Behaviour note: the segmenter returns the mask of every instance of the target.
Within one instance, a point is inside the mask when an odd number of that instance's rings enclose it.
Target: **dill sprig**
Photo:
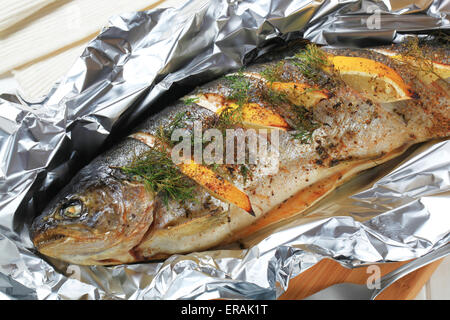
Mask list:
[[[229,87],[231,91],[227,98],[235,101],[237,105],[241,106],[248,102],[249,96],[249,92],[251,84],[250,80],[243,74],[242,70],[239,70],[236,74],[224,77],[229,83]]]
[[[277,64],[270,66],[266,68],[260,73],[265,79],[271,83],[275,82],[279,82],[283,81],[283,77],[284,67],[285,61],[281,60]]]
[[[313,44],[308,44],[306,47],[294,56],[296,60],[293,61],[293,64],[297,66],[302,74],[307,78],[315,82],[317,81],[319,73],[321,69],[329,65],[328,61],[327,56],[317,45]]]
[[[312,115],[309,110],[302,106],[295,105],[293,109],[296,116],[295,122],[293,128],[294,126],[294,132],[291,133],[291,136],[295,139],[299,140],[303,143],[311,143],[313,131],[320,126],[312,120]]]
[[[427,58],[426,55],[420,46],[420,41],[418,37],[409,37],[403,44],[403,50],[402,55],[407,57],[406,63],[407,63],[409,68],[410,68],[416,72],[422,72],[429,73],[433,74],[439,78],[441,78],[437,72],[435,71],[433,61]]]
[[[204,162],[205,167],[206,166],[210,169],[216,172],[218,171],[221,165],[221,164],[216,163],[206,164]]]
[[[286,93],[274,90],[268,86],[265,86],[261,91],[261,95],[262,99],[268,102],[273,105],[277,105],[285,103],[289,103],[289,100]]]
[[[246,183],[248,178],[251,173],[250,169],[247,165],[243,164],[241,164],[240,167],[240,172],[243,178],[244,182],[245,183]]]
[[[190,179],[183,175],[173,163],[170,157],[165,151],[156,149],[151,149],[140,157],[133,160],[131,164],[127,166],[119,167],[122,171],[136,181],[142,182],[149,191],[160,194],[165,204],[168,205],[169,198],[180,201],[190,200],[194,200],[194,191],[195,185]]]
[[[300,128],[298,128],[294,131],[296,132],[291,133],[291,135],[293,139],[301,141],[303,143],[309,144],[312,140],[312,136],[313,132],[305,130],[306,129]]]
[[[199,101],[199,98],[197,97],[189,97],[182,99],[182,100],[184,104],[184,105],[188,106],[192,106],[193,105]]]
[[[171,146],[173,146],[173,142],[171,139],[173,132],[177,129],[181,129],[185,127],[186,125],[186,119],[188,119],[189,118],[187,112],[178,112],[175,116],[173,120],[167,125],[165,126],[161,125],[158,129],[156,136],[161,143]]]
[[[216,128],[224,132],[228,128],[230,128],[243,122],[243,105],[239,105],[236,107],[226,106],[221,112],[216,122]]]
[[[445,48],[449,48],[450,46],[450,34],[441,30],[434,30],[429,33],[426,37],[419,39],[420,44],[425,44],[438,45],[442,46]]]

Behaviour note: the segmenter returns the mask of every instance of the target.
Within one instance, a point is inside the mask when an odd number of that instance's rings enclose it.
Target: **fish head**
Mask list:
[[[154,195],[147,190],[143,184],[133,182],[126,179],[119,179],[109,174],[100,174],[88,168],[79,173],[69,185],[62,189],[59,193],[49,204],[40,216],[35,219],[31,228],[31,234],[32,240],[39,252],[47,256],[68,262],[81,265],[116,264],[134,262],[133,249],[140,242],[152,223],[153,217]]]

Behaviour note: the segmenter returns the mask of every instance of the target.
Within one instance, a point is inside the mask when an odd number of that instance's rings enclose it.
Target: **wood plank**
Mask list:
[[[279,299],[282,300],[293,300],[302,299],[329,286],[339,283],[348,282],[363,284],[367,282],[368,277],[373,276],[372,272],[368,272],[367,267],[361,267],[353,269],[347,269],[335,261],[330,259],[324,259],[314,266],[290,281],[288,289]],[[407,300],[414,299],[424,285],[442,261],[442,259],[421,268],[410,274],[398,280],[378,296],[377,299],[384,300]],[[403,262],[387,263],[378,265],[382,276],[394,270],[407,262]]]
[[[450,300],[450,289],[449,285],[450,273],[450,256],[447,256],[433,274],[422,290],[427,300]],[[416,299],[420,298],[419,294]]]

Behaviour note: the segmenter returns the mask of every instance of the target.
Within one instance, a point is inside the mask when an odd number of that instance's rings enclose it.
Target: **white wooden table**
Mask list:
[[[67,72],[88,42],[106,25],[110,16],[126,12],[149,9],[157,7],[178,7],[187,0],[116,0],[112,1],[107,0],[3,0],[0,10],[0,59],[0,93],[19,91],[26,97],[32,100],[37,100],[46,94],[53,84]],[[447,257],[434,273],[415,299],[450,299],[450,257]]]

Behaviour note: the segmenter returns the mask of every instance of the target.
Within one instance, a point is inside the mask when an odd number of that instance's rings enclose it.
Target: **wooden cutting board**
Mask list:
[[[368,277],[373,276],[373,272],[368,273],[367,267],[361,267],[353,269],[348,269],[343,267],[338,263],[330,259],[324,259],[289,282],[288,290],[278,299],[283,300],[287,300],[302,299],[329,286],[339,283],[348,282],[363,284],[367,282]],[[389,287],[378,296],[376,300],[409,300],[414,299],[439,265],[443,259],[440,259],[413,272],[400,279]],[[396,269],[409,261],[399,262],[382,264],[378,265],[382,276]]]

